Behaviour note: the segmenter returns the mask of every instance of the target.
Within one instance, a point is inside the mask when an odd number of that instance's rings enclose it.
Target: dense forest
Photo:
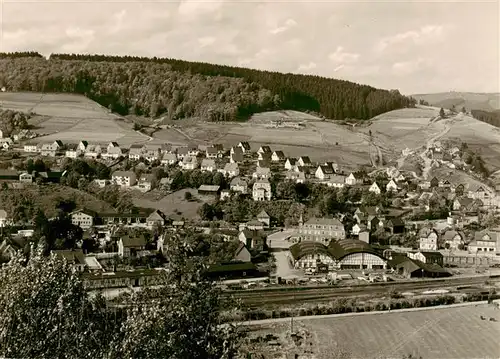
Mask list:
[[[163,58],[124,57],[96,55],[54,54],[47,59],[34,52],[0,54],[0,85],[12,91],[62,92],[83,94],[121,115],[134,114],[155,117],[162,115],[169,119],[196,117],[210,121],[229,121],[246,119],[253,113],[269,110],[288,109],[318,113],[329,119],[342,120],[347,118],[366,119],[388,111],[414,105],[416,100],[401,95],[397,90],[380,90],[369,86],[316,76],[281,73]]]
[[[485,122],[496,127],[500,127],[500,111],[496,110],[498,111],[491,112],[479,110],[473,110],[472,109],[471,114],[474,118],[483,122]]]

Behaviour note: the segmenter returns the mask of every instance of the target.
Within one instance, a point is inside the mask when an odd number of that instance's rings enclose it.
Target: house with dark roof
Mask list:
[[[239,142],[238,147],[240,147],[242,149],[243,153],[246,153],[251,151],[251,148],[249,142],[243,141],[241,142]]]
[[[438,251],[423,251],[419,250],[421,251],[411,251],[407,253],[407,256],[412,259],[420,261],[426,264],[436,264],[440,266],[443,266],[443,254]]]
[[[443,234],[442,239],[444,245],[446,249],[457,250],[461,248],[465,245],[465,240],[466,238],[464,233],[460,231],[450,230],[448,230]]]
[[[239,242],[239,244],[235,252],[233,257],[233,261],[247,263],[251,262],[251,254],[248,250],[243,242]]]
[[[332,167],[325,165],[319,165],[315,172],[315,177],[321,180],[327,180],[331,178],[331,176],[333,176],[335,172],[333,168],[334,167]]]
[[[201,185],[198,189],[198,194],[203,195],[208,195],[219,196],[220,194],[221,189],[220,186],[216,185]]]
[[[244,160],[244,154],[241,148],[242,147],[232,147],[230,153],[230,163],[242,163]]]
[[[269,155],[269,157],[271,156],[273,151],[271,150],[270,146],[264,145],[265,146],[261,146],[257,151],[257,154],[262,154],[264,153]]]
[[[407,278],[430,277],[448,277],[452,275],[439,265],[435,264],[427,264],[419,260],[413,259],[408,257],[404,255],[394,255],[389,262],[389,266],[394,269],[397,273],[406,277]]]
[[[383,257],[382,253],[376,250],[368,243],[360,240],[344,239],[338,241],[332,240],[327,248],[335,259],[337,268],[341,270],[344,269],[370,269],[374,270],[387,268],[387,259]]]
[[[300,156],[297,162],[298,167],[299,166],[308,167],[312,165],[312,163],[309,157],[307,156]]]
[[[255,249],[261,251],[267,249],[266,238],[265,234],[262,231],[256,230],[245,229],[239,232],[238,239],[243,243],[244,243],[247,248],[251,249]]]
[[[265,224],[266,227],[269,227],[270,225],[271,218],[265,210],[263,210],[256,216],[257,220]]]
[[[290,171],[294,170],[297,166],[297,159],[293,158],[287,158],[287,160],[285,162],[285,169]]]
[[[98,220],[98,216],[97,212],[91,210],[86,208],[83,208],[78,210],[74,211],[70,214],[72,223],[73,225],[81,227],[83,229],[87,229],[95,225],[97,220]]]
[[[2,169],[0,169],[0,181],[18,181],[19,179],[19,172],[14,170]]]
[[[390,218],[385,224],[385,226],[386,230],[392,234],[397,234],[404,233],[405,228],[405,224],[402,219],[398,218]]]
[[[281,151],[277,150],[279,151],[274,151],[271,157],[271,161],[275,162],[279,162],[285,160],[285,154]]]
[[[51,252],[61,259],[65,260],[75,271],[80,272],[84,272],[86,268],[85,256],[80,248],[73,250],[52,250]]]
[[[166,225],[167,221],[167,217],[166,216],[163,212],[159,210],[155,210],[146,218],[146,222],[149,227],[152,228],[156,225],[158,226],[162,226]]]
[[[122,236],[118,242],[118,252],[119,256],[124,257],[137,256],[138,252],[142,251],[146,249],[146,241],[143,235],[136,236],[132,236],[125,235],[127,236]]]

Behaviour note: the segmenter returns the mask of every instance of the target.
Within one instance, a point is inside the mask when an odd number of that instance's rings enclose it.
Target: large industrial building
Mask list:
[[[382,255],[366,242],[355,240],[342,239],[338,241],[332,240],[328,246],[316,241],[304,241],[294,244],[290,249],[293,264],[296,269],[316,268],[327,265],[329,270],[360,269],[369,269],[374,270],[387,268],[387,261]]]

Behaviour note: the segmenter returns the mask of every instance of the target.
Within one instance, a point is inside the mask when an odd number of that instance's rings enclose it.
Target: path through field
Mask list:
[[[422,178],[427,179],[432,166],[432,160],[427,156],[429,152],[433,146],[436,141],[447,134],[451,128],[451,125],[453,122],[451,118],[451,123],[448,121],[444,122],[445,128],[439,133],[427,140],[424,151],[420,153],[420,156],[424,162],[424,167],[422,173]],[[431,121],[430,123],[432,123],[432,119]]]

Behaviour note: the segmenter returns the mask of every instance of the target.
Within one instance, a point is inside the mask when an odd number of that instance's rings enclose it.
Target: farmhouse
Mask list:
[[[112,175],[111,181],[115,184],[122,187],[130,187],[136,184],[137,178],[136,179],[136,174],[132,171],[114,171]]]
[[[201,185],[198,189],[198,194],[203,195],[208,195],[219,196],[220,194],[220,186],[216,185]]]
[[[274,162],[279,162],[285,160],[286,157],[285,156],[283,152],[284,151],[274,151],[271,157],[271,160]]]
[[[324,242],[325,244],[332,239],[341,239],[345,238],[345,231],[344,226],[338,219],[332,218],[315,218],[313,217],[303,224],[299,223],[298,234],[299,240],[314,241]]]
[[[253,188],[252,196],[254,201],[266,201],[264,200],[270,201],[272,197],[271,189],[271,185],[267,179],[259,179],[254,183]]]
[[[423,228],[419,233],[419,246],[420,250],[427,251],[436,251],[438,248],[438,234],[436,230],[427,228]]]
[[[201,163],[201,171],[208,172],[212,172],[217,170],[216,164],[214,160],[213,159],[205,158],[207,159],[203,159]]]
[[[175,165],[177,162],[177,155],[174,153],[164,153],[162,158],[161,163],[163,165]]]
[[[247,182],[243,179],[239,177],[234,177],[236,178],[233,178],[230,184],[230,187],[231,191],[243,194],[246,194],[248,190],[248,186]]]

